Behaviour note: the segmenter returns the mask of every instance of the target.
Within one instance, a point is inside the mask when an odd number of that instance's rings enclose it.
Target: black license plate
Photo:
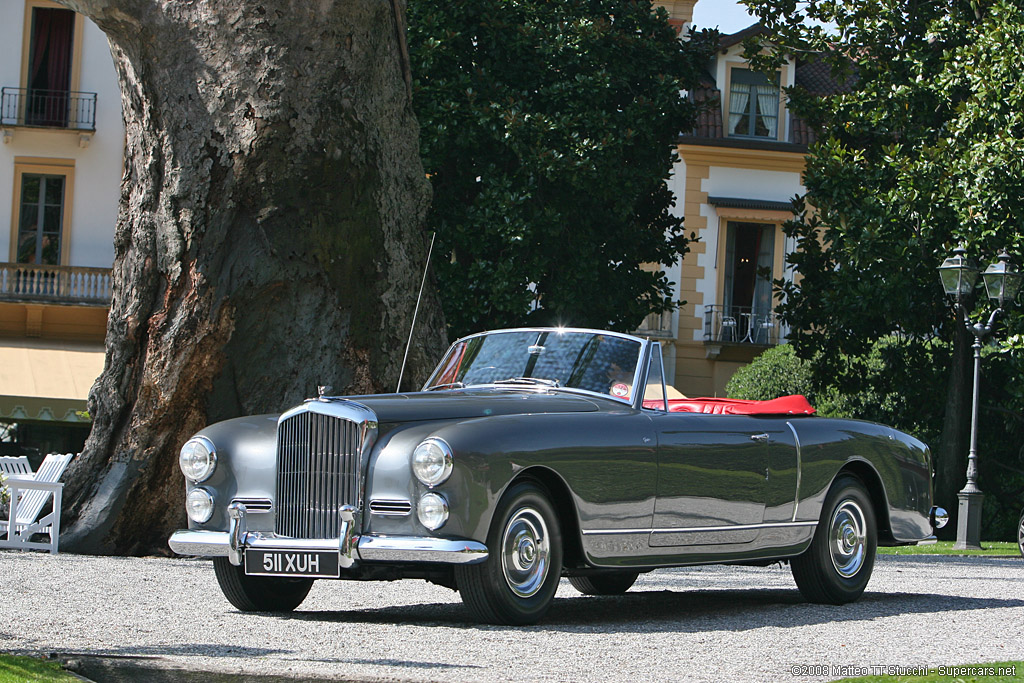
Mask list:
[[[313,577],[338,578],[340,574],[339,553],[335,551],[307,551],[247,549],[245,555],[245,570],[248,575]]]

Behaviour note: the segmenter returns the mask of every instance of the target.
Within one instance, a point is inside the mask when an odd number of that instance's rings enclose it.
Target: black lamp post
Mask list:
[[[1010,262],[1009,255],[1004,252],[998,256],[998,261],[990,265],[982,275],[988,297],[998,304],[986,323],[980,322],[971,324],[962,299],[973,291],[979,272],[975,262],[967,257],[964,248],[956,248],[951,257],[947,258],[939,268],[940,277],[946,294],[954,298],[958,315],[975,339],[973,344],[974,364],[971,433],[966,485],[958,494],[957,536],[954,549],[980,548],[980,531],[983,494],[977,485],[977,431],[981,354],[982,342],[991,335],[997,316],[1002,312],[1005,304],[1014,300],[1021,285],[1022,276]]]

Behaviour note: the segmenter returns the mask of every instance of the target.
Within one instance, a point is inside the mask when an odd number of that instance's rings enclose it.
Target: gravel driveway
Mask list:
[[[1018,558],[880,557],[867,592],[859,602],[841,607],[804,604],[787,568],[706,567],[658,571],[642,576],[628,595],[611,598],[582,597],[564,580],[546,621],[529,628],[472,625],[455,592],[420,581],[382,583],[318,582],[298,612],[285,616],[239,613],[222,598],[208,560],[99,557],[0,551],[0,651],[24,654],[63,653],[87,662],[119,662],[123,667],[172,669],[174,674],[150,674],[147,680],[210,680],[208,673],[190,679],[181,669],[300,679],[418,681],[606,681],[803,681],[828,680],[846,672],[833,667],[920,666],[1024,659],[1024,561]]]

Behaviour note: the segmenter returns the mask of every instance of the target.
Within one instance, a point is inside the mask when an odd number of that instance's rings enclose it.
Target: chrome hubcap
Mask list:
[[[1018,533],[1018,543],[1021,549],[1022,554],[1024,554],[1024,516],[1022,516],[1019,526]]]
[[[540,513],[533,508],[525,507],[516,511],[507,524],[503,535],[501,556],[502,568],[506,581],[513,593],[520,597],[529,597],[537,593],[543,585],[548,573],[549,565],[550,544],[546,525]]]
[[[847,579],[856,575],[864,564],[866,552],[866,524],[863,511],[857,503],[848,499],[836,508],[830,524],[830,554],[833,565],[838,573]]]

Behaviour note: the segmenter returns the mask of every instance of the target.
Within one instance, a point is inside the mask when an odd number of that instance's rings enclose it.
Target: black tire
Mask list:
[[[623,571],[569,577],[570,584],[584,595],[620,595],[628,591],[638,578],[639,572]]]
[[[562,565],[562,542],[559,523],[546,491],[534,481],[525,480],[511,485],[497,506],[487,538],[488,556],[486,562],[470,565],[456,565],[455,572],[457,586],[463,601],[477,620],[489,623],[512,625],[534,624],[543,617],[551,605],[560,580]]]
[[[850,474],[842,474],[834,481],[825,499],[820,519],[810,546],[805,552],[791,560],[791,569],[799,590],[809,602],[824,604],[844,604],[857,600],[865,589],[871,575],[877,547],[877,526],[873,507],[866,489],[860,479]]]
[[[225,557],[214,557],[214,568],[218,583],[224,595],[233,606],[242,611],[249,612],[289,612],[299,606],[306,597],[312,587],[314,579],[254,576],[245,575],[243,566],[235,566]]]
[[[1023,558],[1024,556],[1024,510],[1022,510],[1022,513],[1018,523],[1018,530],[1017,534],[1018,540],[1018,547]]]

